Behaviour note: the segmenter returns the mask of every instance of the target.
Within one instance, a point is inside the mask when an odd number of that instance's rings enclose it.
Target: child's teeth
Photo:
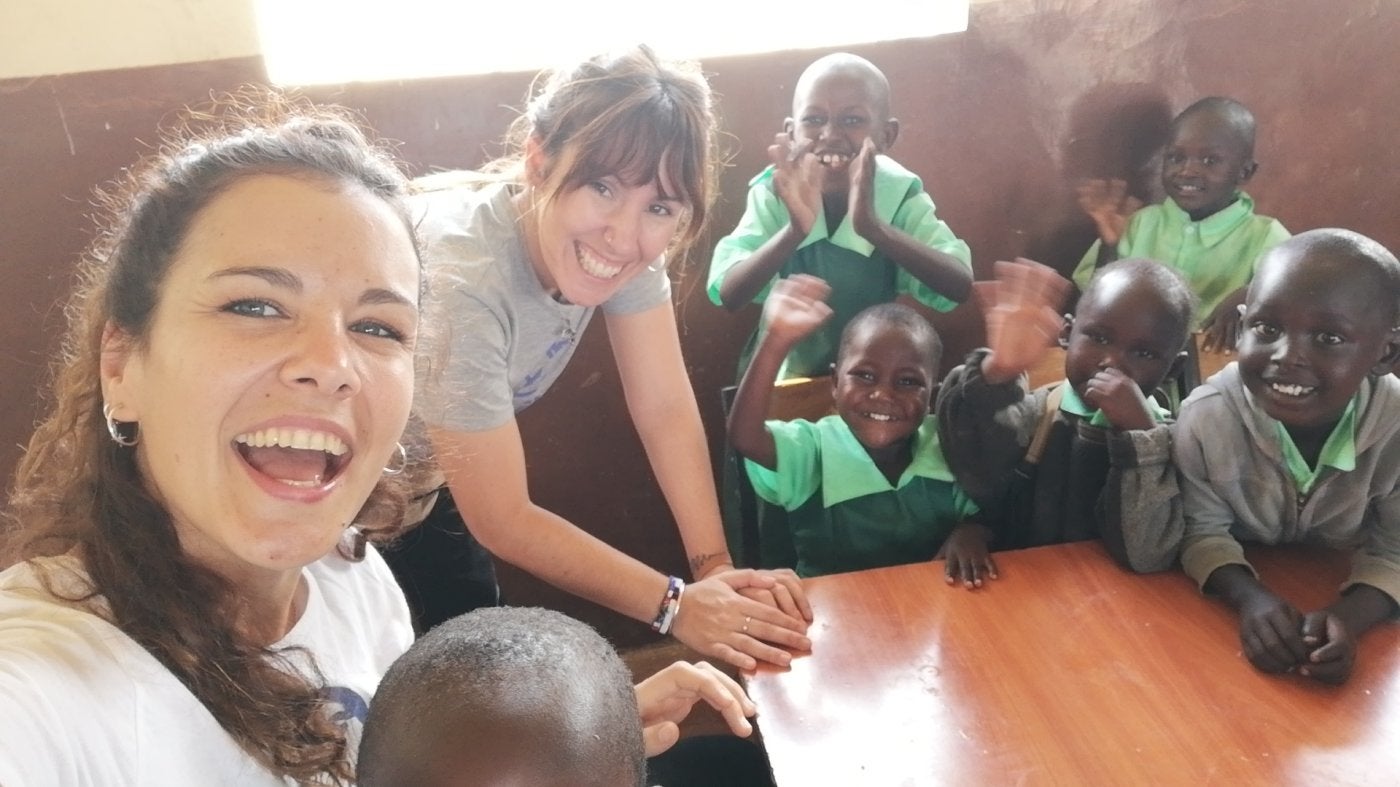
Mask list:
[[[1314,390],[1310,387],[1299,385],[1288,385],[1275,383],[1271,386],[1274,390],[1289,396],[1301,396]]]
[[[893,420],[893,417],[889,415],[876,413],[871,413],[867,416],[873,420],[882,421],[889,421]]]

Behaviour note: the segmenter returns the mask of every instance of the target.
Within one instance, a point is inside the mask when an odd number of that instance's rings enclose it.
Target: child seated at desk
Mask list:
[[[1086,287],[1097,269],[1117,258],[1142,257],[1158,260],[1183,273],[1199,301],[1191,328],[1204,332],[1203,350],[1233,350],[1238,321],[1236,312],[1260,255],[1289,236],[1283,225],[1271,217],[1255,214],[1253,200],[1240,189],[1259,168],[1254,158],[1255,118],[1244,105],[1230,98],[1206,97],[1186,108],[1172,121],[1170,138],[1162,156],[1161,185],[1167,196],[1163,203],[1133,210],[1140,203],[1126,196],[1124,181],[1093,181],[1080,188],[1080,204],[1094,220],[1101,238],[1092,245],[1072,275],[1081,290]]]
[[[1056,313],[1069,285],[1050,268],[1027,260],[997,264],[998,282],[978,283],[978,297],[986,313],[989,348],[974,350],[943,382],[936,405],[942,444],[957,481],[985,511],[998,548],[1019,548],[1102,537],[1116,559],[1140,571],[1169,568],[1181,530],[1177,480],[1170,459],[1169,415],[1150,396],[1183,358],[1195,299],[1180,274],[1152,260],[1130,259],[1109,264],[1095,276],[1064,325]],[[1024,373],[1047,352],[1056,333],[1065,351],[1065,380],[1029,391]]]
[[[930,308],[947,311],[966,298],[972,278],[969,248],[935,214],[935,207],[919,177],[883,154],[896,142],[900,123],[890,115],[890,86],[884,74],[871,62],[852,54],[838,53],[820,58],[805,69],[795,85],[791,115],[767,151],[773,163],[750,182],[746,210],[737,227],[717,243],[709,272],[708,292],[712,301],[731,310],[765,299],[776,280],[800,273],[814,275],[830,283],[832,318],[790,350],[778,378],[826,376],[835,357],[839,335],[852,317],[863,308],[906,294]],[[757,328],[740,355],[740,377],[760,340]]]
[[[745,717],[754,713],[753,706],[736,682],[706,663],[676,662],[633,687],[628,669],[610,645],[589,626],[552,610],[518,607],[482,608],[446,621],[424,635],[390,667],[371,702],[359,751],[358,784],[362,787],[409,785],[428,787],[517,784],[538,787],[614,787],[649,784],[647,754],[658,754],[678,741],[680,720],[702,699],[716,708],[735,733],[747,735],[752,729]],[[736,785],[771,784],[763,767],[762,779],[751,775],[763,758],[757,748],[738,738],[717,735],[713,743],[702,737],[700,750],[729,760],[711,765],[703,776]],[[692,783],[686,778],[664,778],[663,785]]]
[[[1349,677],[1359,635],[1396,614],[1400,591],[1400,383],[1389,371],[1400,352],[1395,326],[1400,315],[1400,261],[1375,241],[1347,230],[1322,229],[1303,233],[1279,245],[1261,261],[1243,306],[1238,359],[1196,389],[1183,405],[1176,432],[1174,454],[1181,476],[1185,521],[1181,561],[1187,574],[1238,612],[1243,653],[1264,672],[1292,671],[1334,684]],[[1240,541],[1268,543],[1307,542],[1355,549],[1351,573],[1336,601],[1325,608],[1304,613],[1263,585],[1245,559]]]
[[[961,581],[970,589],[997,575],[986,546],[987,528],[968,520],[978,509],[955,483],[944,461],[929,405],[941,356],[941,343],[934,328],[912,308],[894,303],[873,306],[856,315],[842,332],[832,376],[836,414],[816,421],[765,421],[769,399],[782,362],[791,347],[830,320],[829,286],[819,278],[800,274],[776,282],[763,311],[764,336],[741,382],[729,418],[729,437],[736,451],[745,458],[748,475],[759,497],[788,510],[785,555],[778,560],[805,577],[946,557],[948,583]],[[783,543],[783,539],[768,538],[765,544]]]

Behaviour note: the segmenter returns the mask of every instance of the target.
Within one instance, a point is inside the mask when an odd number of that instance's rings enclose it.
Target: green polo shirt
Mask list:
[[[1062,412],[1088,419],[1089,425],[1112,430],[1112,425],[1100,410],[1091,408],[1079,397],[1072,387],[1067,382],[1063,384],[1064,389],[1059,408]],[[1162,423],[1170,419],[1170,412],[1162,407],[1151,397],[1147,399],[1152,417],[1158,423]]]
[[[1355,439],[1355,414],[1357,399],[1354,395],[1320,451],[1317,467],[1313,468],[1308,465],[1285,426],[1279,421],[1274,422],[1284,462],[1300,494],[1305,496],[1309,494],[1325,467],[1331,467],[1341,472],[1348,472],[1355,469],[1356,462]]]
[[[955,481],[940,448],[935,417],[927,416],[914,436],[913,459],[894,486],[890,484],[840,417],[833,415],[817,421],[770,421],[766,424],[776,443],[777,468],[774,472],[746,460],[747,473],[759,497],[786,510],[797,574],[807,577],[932,559],[954,527],[979,511]]]
[[[849,212],[834,230],[827,227],[824,212],[819,210],[813,229],[779,271],[778,278],[804,273],[818,276],[829,283],[833,291],[828,301],[835,315],[821,328],[792,349],[780,373],[780,379],[828,374],[842,329],[855,314],[868,306],[893,300],[903,293],[936,310],[947,311],[957,304],[923,284],[856,233]],[[917,176],[886,156],[877,156],[874,189],[874,211],[880,219],[930,247],[952,255],[970,266],[970,250],[935,214],[935,205]],[[789,212],[772,185],[774,169],[771,165],[750,182],[746,210],[736,229],[716,244],[708,277],[708,293],[713,302],[720,305],[719,286],[733,266],[747,258],[790,222]],[[757,345],[757,330],[740,356],[740,376]],[[762,303],[772,286],[771,280],[753,299]]]
[[[1145,207],[1133,214],[1118,246],[1119,259],[1146,257],[1159,261],[1181,272],[1199,299],[1195,327],[1199,327],[1224,298],[1249,282],[1259,257],[1291,235],[1276,219],[1255,214],[1253,200],[1241,191],[1234,203],[1201,221],[1195,221],[1169,198],[1162,203]],[[1072,274],[1075,282],[1083,292],[1094,273],[1101,242],[1095,241]]]

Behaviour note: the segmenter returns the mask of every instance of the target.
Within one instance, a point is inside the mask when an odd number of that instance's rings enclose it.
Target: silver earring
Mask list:
[[[133,430],[132,436],[123,435],[122,428],[125,424],[116,420],[113,416],[113,408],[110,404],[104,403],[103,408],[103,414],[109,434],[112,440],[122,447],[135,447],[139,441],[139,433],[135,432],[135,424],[131,422]]]
[[[394,476],[403,472],[407,465],[408,460],[405,448],[401,442],[396,444],[396,453],[397,459],[396,463],[391,456],[391,463],[383,469],[383,475]]]

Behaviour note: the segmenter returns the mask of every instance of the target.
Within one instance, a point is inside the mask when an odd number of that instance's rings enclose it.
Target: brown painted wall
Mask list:
[[[1023,253],[1066,269],[1093,237],[1072,201],[1073,181],[1089,174],[1131,177],[1144,198],[1157,196],[1153,148],[1173,110],[1207,93],[1233,95],[1252,107],[1260,120],[1259,173],[1249,188],[1261,208],[1295,230],[1334,225],[1352,227],[1400,249],[1400,146],[1400,82],[1390,78],[1400,67],[1389,33],[1400,28],[1400,5],[1384,0],[1247,2],[1243,0],[993,0],[976,4],[967,34],[851,48],[887,71],[903,128],[893,155],[924,177],[943,217],[971,244],[980,278],[993,260]],[[36,391],[61,323],[55,304],[69,285],[72,262],[90,237],[89,190],[144,150],[158,122],[183,104],[264,76],[258,59],[243,60],[0,82],[0,331],[8,346],[0,355],[0,472],[8,478],[38,410]],[[680,574],[684,562],[675,531],[628,421],[602,329],[590,330],[574,363],[547,397],[521,416],[536,499],[654,566]],[[528,75],[516,74],[316,89],[312,94],[359,108],[382,134],[403,141],[401,152],[414,171],[476,165],[488,157],[527,85]],[[713,230],[729,229],[742,210],[745,181],[764,164],[764,147],[788,110],[792,81],[813,53],[787,52],[708,61],[733,155]],[[733,316],[710,304],[702,292],[708,240],[679,272],[678,305],[687,357],[714,448],[722,438],[716,391],[729,380],[737,351],[758,316],[754,307]],[[564,607],[624,641],[645,637],[643,629],[512,572],[502,580],[512,600]],[[939,319],[952,360],[981,337],[976,313],[965,307]]]

